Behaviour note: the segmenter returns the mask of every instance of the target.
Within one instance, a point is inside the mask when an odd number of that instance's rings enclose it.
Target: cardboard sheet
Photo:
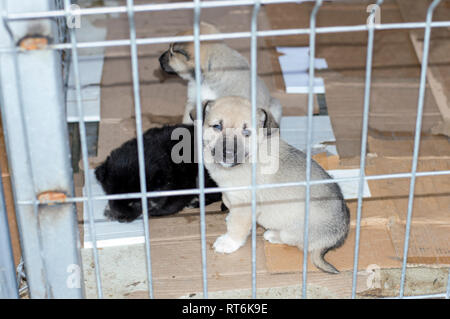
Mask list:
[[[408,251],[408,264],[428,265],[433,264],[446,265],[450,265],[450,224],[446,223],[417,223],[412,225],[410,235],[410,243]],[[393,220],[392,219],[388,225],[389,234],[391,238],[397,256],[402,256],[403,254],[405,231],[406,227],[405,223]]]
[[[312,140],[312,150],[313,154],[319,153],[324,151],[330,154],[337,155],[337,151],[335,145],[330,145],[337,141],[334,135],[329,116],[313,116],[313,124],[312,129],[313,133]],[[287,117],[282,117],[280,125],[280,137],[293,146],[303,151],[306,150],[307,126],[307,116],[289,116]]]
[[[354,180],[356,181],[352,181],[338,182],[338,184],[342,191],[345,200],[352,199],[358,199],[359,180]],[[339,169],[337,170],[328,170],[327,172],[335,179],[340,178],[359,177],[360,169]],[[361,195],[365,198],[371,196],[369,186],[367,181],[364,181],[363,194]]]
[[[323,152],[326,158],[336,156],[337,158],[337,153],[335,145],[325,144],[337,141],[334,136],[329,117],[327,116],[313,116],[313,130],[312,155],[318,155]],[[282,117],[280,125],[280,137],[293,146],[303,151],[306,149],[306,127],[307,117]],[[315,158],[328,172],[334,178],[359,177],[359,169],[332,169],[335,167],[328,167],[328,165],[324,165],[324,158]],[[339,183],[345,199],[353,199],[358,197],[358,180],[353,181],[343,182]],[[369,184],[365,181],[363,197],[370,197]]]
[[[79,67],[81,86],[82,102],[84,114],[84,122],[100,122],[100,83],[102,74],[104,55],[96,55],[94,56],[79,56]],[[67,109],[67,122],[71,123],[79,121],[77,103],[77,99],[75,85],[73,64],[72,62],[70,71],[68,87],[66,99]]]
[[[277,47],[277,51],[283,55],[278,56],[285,84],[286,92],[289,93],[299,93],[308,94],[309,88],[309,47]],[[314,80],[314,93],[325,93],[325,89],[323,79],[317,76]],[[327,69],[327,64],[325,59],[315,58],[315,69]]]

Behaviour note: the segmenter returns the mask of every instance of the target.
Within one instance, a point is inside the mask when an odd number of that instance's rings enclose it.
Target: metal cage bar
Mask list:
[[[257,45],[258,41],[256,33],[258,28],[258,15],[261,5],[260,1],[255,1],[255,3],[252,14],[251,25],[251,34],[252,34],[250,43],[251,49],[251,120],[252,132],[256,133],[252,135],[252,148],[251,150],[252,154],[251,183],[251,210],[252,214],[251,237],[252,259],[251,263],[252,281],[252,298],[256,298],[256,218],[257,196],[256,190],[257,176],[257,159],[258,157],[256,116],[257,102]]]
[[[364,185],[364,182],[366,159],[368,128],[370,105],[370,99],[371,77],[373,52],[374,34],[374,22],[376,10],[379,10],[379,6],[383,3],[383,0],[378,0],[376,4],[373,8],[369,17],[369,25],[368,38],[366,62],[366,74],[363,111],[362,134],[361,141],[360,168],[358,190],[357,215],[356,220],[356,232],[354,254],[354,259],[352,283],[352,292],[351,296],[353,300],[356,296],[356,291],[359,253],[360,235],[362,209]]]
[[[203,144],[203,120],[204,114],[202,114],[201,87],[201,82],[200,53],[200,28],[201,0],[194,0],[194,23],[193,27],[194,43],[195,67],[196,97],[196,108],[197,120],[195,128],[197,147],[198,169],[199,204],[200,210],[201,251],[202,261],[203,298],[208,298],[207,260],[206,249],[206,224],[205,201],[205,184],[204,167]]]
[[[146,180],[146,172],[144,154],[144,150],[142,124],[142,117],[140,97],[140,92],[137,49],[136,40],[136,32],[133,7],[133,0],[127,0],[127,10],[130,30],[132,73],[133,81],[134,103],[135,107],[136,129],[138,152],[139,174],[140,181],[141,197],[145,245],[146,254],[147,276],[149,291],[149,297],[153,300],[153,290],[152,269],[151,258],[150,235],[147,197],[144,195],[147,193]]]
[[[150,4],[134,5],[131,9],[135,12],[152,12],[157,11],[178,10],[210,8],[237,6],[252,6],[255,4],[255,0],[226,0],[222,1],[205,1],[196,3],[196,1],[190,2],[185,2]],[[61,10],[55,10],[53,11],[27,12],[19,13],[14,13],[8,14],[8,19],[13,20],[23,20],[48,18],[65,16]],[[127,13],[127,6],[117,6],[115,7],[85,8],[79,9],[80,15],[110,14],[115,13]],[[293,0],[260,0],[261,4],[297,3],[299,1]]]
[[[194,41],[194,36],[172,36],[170,37],[157,37],[136,39],[136,45],[147,45],[177,42],[190,42]],[[257,32],[257,37],[271,37],[278,36],[301,35],[307,35],[311,32],[308,27],[303,29],[292,29],[266,30]],[[90,41],[77,43],[77,48],[111,47],[120,46],[130,46],[130,40],[126,39],[120,40]],[[353,26],[318,27],[315,30],[316,34],[368,31],[368,25],[357,25]],[[380,24],[375,26],[375,30],[389,30],[396,29],[401,30],[423,28],[427,27],[425,22],[409,22],[407,23],[394,23]],[[231,33],[221,33],[209,35],[200,35],[200,41],[210,41],[222,39],[251,38],[251,32],[233,32]],[[59,50],[70,49],[72,45],[65,43],[51,44],[46,48],[40,50]],[[430,23],[432,28],[441,28],[450,27],[450,21],[439,21]],[[0,52],[11,52],[11,49],[7,47],[0,47]],[[9,21],[6,17],[5,21]]]
[[[82,99],[78,52],[77,45],[76,33],[74,28],[70,28],[70,35],[72,60],[74,73],[74,77],[79,125],[79,130],[81,145],[83,167],[86,189],[87,199],[86,204],[88,212],[90,233],[92,244],[95,269],[96,281],[98,297],[103,298],[99,259],[97,246],[94,214],[93,210],[92,189],[89,170],[88,151],[85,122],[84,121],[84,111]],[[65,0],[64,4],[67,16],[69,18],[71,14],[70,9],[70,0]]]
[[[150,198],[165,196],[190,195],[200,193],[199,189],[184,189],[186,190],[156,191],[147,192],[146,196]],[[122,193],[124,194],[104,195],[93,195],[91,199],[98,200],[106,200],[131,199],[140,198],[140,193]],[[413,175],[410,173],[396,173],[394,174],[385,174],[365,176],[364,181],[403,178],[409,178]],[[251,185],[247,186],[225,187],[210,187],[204,189],[205,194],[215,193],[229,191],[238,191],[251,190]],[[281,183],[267,184],[257,184],[255,188],[259,189],[292,187],[297,186],[305,186],[307,182],[303,181],[298,182]],[[316,185],[332,183],[336,183],[350,181],[359,181],[359,177],[348,177],[342,178],[320,180],[314,180],[310,181],[310,185]],[[417,172],[415,177],[437,176],[450,175],[450,170],[445,170],[443,171],[431,171]],[[79,197],[74,197],[68,198],[63,202],[68,203],[85,202],[88,198],[84,196]],[[61,200],[42,200],[39,204],[46,205],[61,203]],[[22,205],[31,205],[33,204],[31,200],[21,200],[16,203]]]
[[[434,10],[441,0],[434,0],[428,8],[426,19],[426,24],[423,49],[423,56],[421,69],[419,93],[418,99],[417,114],[414,143],[414,147],[411,172],[410,188],[409,192],[407,216],[405,235],[403,255],[401,281],[400,290],[399,294],[400,298],[403,298],[405,285],[407,260],[408,254],[409,242],[413,208],[414,195],[418,158],[420,145],[423,111],[425,94],[426,78],[426,72],[428,64],[428,56],[430,43],[431,29],[430,25]]]
[[[308,101],[307,120],[307,129],[306,160],[306,177],[305,200],[304,228],[303,241],[303,261],[302,284],[302,298],[307,299],[307,283],[308,249],[309,221],[310,203],[311,172],[312,154],[312,120],[314,104],[314,97],[313,93],[314,89],[314,80],[315,68],[314,64],[315,58],[316,20],[317,14],[322,4],[323,0],[317,0],[310,16],[310,26],[309,57]]]

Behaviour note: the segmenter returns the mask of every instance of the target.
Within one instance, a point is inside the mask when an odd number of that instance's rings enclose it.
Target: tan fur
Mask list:
[[[212,177],[220,187],[251,186],[251,152],[246,156],[247,161],[230,167],[226,161],[222,162],[213,156],[213,148],[221,147],[220,137],[225,136],[229,139],[237,138],[238,144],[248,144],[244,150],[251,151],[251,139],[242,134],[242,127],[246,125],[251,127],[251,110],[249,101],[239,97],[225,97],[208,104],[205,110],[205,118],[203,134],[205,166]],[[312,260],[319,269],[332,273],[338,272],[334,267],[325,261],[323,257],[328,250],[339,247],[346,238],[349,227],[349,214],[338,185],[333,184],[311,186],[308,251],[312,252]],[[257,207],[256,213],[257,223],[266,228],[265,239],[271,242],[298,246],[303,250],[304,186],[296,187],[270,188],[259,189],[256,193]],[[257,139],[259,149],[256,174],[257,184],[268,184],[305,181],[306,155],[281,140],[277,131],[267,135],[259,133]],[[217,252],[230,253],[236,250],[244,244],[251,228],[251,191],[230,191],[223,193],[223,197],[230,211],[227,220],[227,232],[216,240],[214,247]],[[316,180],[332,178],[313,160],[311,171],[311,179]],[[261,108],[257,115],[258,128],[270,124]],[[273,146],[279,145],[279,152],[266,153],[269,144]],[[223,131],[219,132],[214,126],[217,122],[223,124]]]
[[[186,57],[179,53],[172,51],[173,56],[171,62],[172,65],[176,64],[175,68],[183,68],[190,69],[195,68],[195,53],[194,42],[181,42],[177,45],[187,52],[192,58],[186,61]],[[214,50],[214,45],[223,41],[205,41],[201,43],[200,58],[200,65],[201,69],[207,68],[208,58],[213,52]],[[220,32],[215,26],[201,21],[200,26],[200,34],[215,34]],[[178,33],[177,36],[184,36],[193,35],[193,30],[189,30]],[[174,48],[172,43],[169,49]]]
[[[240,96],[249,99],[251,94],[250,83],[250,67],[248,62],[241,54],[229,47],[222,40],[201,41],[200,48],[201,88],[200,87],[201,100],[214,100],[221,97],[228,96]],[[170,68],[182,78],[188,81],[188,98],[183,119],[183,123],[192,123],[188,113],[195,107],[197,95],[195,76],[195,55],[194,42],[180,42],[170,44],[169,50],[165,52],[167,60],[167,68]],[[257,103],[264,109],[271,113],[278,124],[280,120],[282,111],[279,101],[271,96],[269,91],[263,81],[258,76],[257,83]],[[215,26],[203,22],[200,26],[200,35],[220,33]],[[193,30],[191,29],[180,33],[177,35],[184,36],[193,34]]]

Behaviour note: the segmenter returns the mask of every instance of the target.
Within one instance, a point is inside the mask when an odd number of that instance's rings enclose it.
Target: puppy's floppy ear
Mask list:
[[[208,113],[214,101],[212,100],[205,100],[202,102],[202,106],[203,114],[202,113],[203,122],[204,122],[206,114]],[[190,115],[191,120],[194,122],[198,119],[197,118],[196,106],[193,106],[195,107],[191,110]]]
[[[279,126],[272,115],[270,111],[265,110],[262,108],[258,108],[259,117],[260,119],[261,127],[264,128],[264,135],[266,136],[270,136],[272,132],[273,129],[277,129],[280,127]]]

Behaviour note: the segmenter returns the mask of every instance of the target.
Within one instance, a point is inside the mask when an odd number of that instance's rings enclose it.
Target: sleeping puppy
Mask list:
[[[194,158],[196,150],[194,148],[194,125],[174,125],[150,129],[144,133],[143,138],[147,191],[161,191],[187,189],[192,189],[197,187],[198,166]],[[137,150],[137,139],[131,139],[113,151],[101,165],[96,168],[95,173],[96,177],[106,194],[115,194],[140,192],[139,168]],[[153,216],[159,216],[173,214],[190,205],[198,208],[198,195],[184,195],[182,196],[173,196],[148,198],[148,215]],[[142,213],[141,198],[136,199],[110,200],[109,205],[110,209],[105,211],[105,217],[122,222],[130,222],[137,218]],[[221,200],[221,193],[205,194],[205,205]],[[205,187],[218,187],[215,183],[205,171]],[[183,154],[179,156],[180,144],[187,147],[181,150]],[[177,139],[182,136],[181,142]]]
[[[204,102],[204,129],[203,133],[205,166],[211,176],[220,187],[251,186],[252,162],[252,134],[257,134],[258,151],[256,176],[258,184],[269,184],[305,181],[306,155],[302,152],[280,139],[279,130],[273,130],[274,121],[269,112],[257,108],[258,132],[251,131],[251,102],[241,97],[225,97],[212,102]],[[340,189],[336,183],[311,185],[308,247],[314,265],[322,271],[333,273],[339,272],[336,268],[325,260],[324,256],[329,250],[337,248],[343,244],[349,231],[349,212]],[[296,246],[303,250],[303,240],[305,199],[305,188],[301,186],[258,189],[256,193],[257,206],[256,216],[258,224],[265,228],[264,238],[272,243],[282,243]],[[221,253],[231,253],[243,246],[251,229],[252,220],[251,199],[251,190],[245,191],[229,191],[223,193],[223,202],[230,210],[227,219],[227,233],[217,238],[214,244],[215,251]],[[332,179],[321,166],[312,159],[311,180]]]
[[[251,89],[250,84],[251,80],[250,67],[248,61],[239,53],[235,50],[229,47],[222,41],[203,41],[200,48],[201,87],[202,101],[207,100],[212,100],[226,96],[239,96],[250,99],[251,93]],[[161,67],[166,73],[176,74],[188,82],[188,96],[183,119],[183,123],[193,123],[189,115],[196,103],[196,88],[195,73],[194,42],[184,42],[182,43],[172,43],[167,51],[162,54],[159,59]],[[271,97],[270,93],[263,81],[258,76],[257,81],[257,104],[267,111],[271,112],[277,123],[280,122],[282,110],[280,102],[275,98]],[[220,32],[212,25],[202,22],[200,26],[200,34],[215,34]],[[177,35],[193,35],[193,30],[183,32]]]

